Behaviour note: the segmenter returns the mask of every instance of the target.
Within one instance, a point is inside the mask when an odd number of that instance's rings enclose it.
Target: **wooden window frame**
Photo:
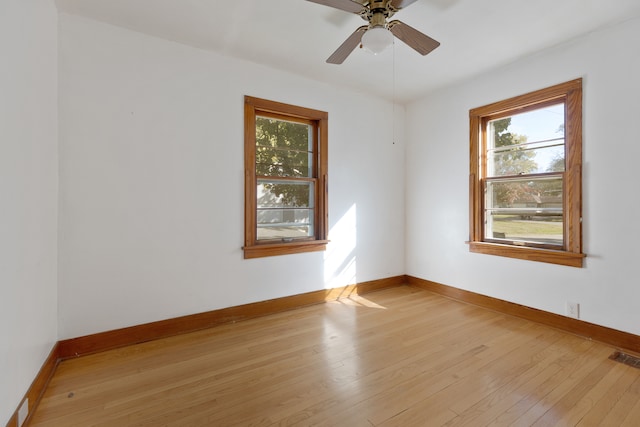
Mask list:
[[[473,252],[582,268],[585,255],[582,251],[582,78],[571,81],[470,110],[470,197],[469,201],[470,215],[469,250]],[[486,128],[489,118],[504,117],[531,110],[560,101],[565,103],[565,169],[563,179],[563,223],[564,243],[562,249],[545,249],[505,243],[487,242],[484,236],[484,179],[486,175]]]
[[[282,103],[248,96],[245,96],[244,110],[245,136],[245,239],[243,250],[245,259],[319,251],[324,251],[328,242],[327,238],[328,212],[327,202],[328,198],[328,179],[327,175],[328,165],[328,113],[321,111]],[[314,172],[311,180],[314,184],[314,235],[305,239],[295,239],[287,242],[261,241],[257,240],[257,182],[258,178],[256,174],[256,116],[262,115],[273,117],[278,117],[310,123],[316,128],[314,146]]]

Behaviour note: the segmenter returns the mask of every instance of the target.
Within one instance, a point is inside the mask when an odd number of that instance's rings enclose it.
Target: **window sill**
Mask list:
[[[583,259],[587,256],[584,254],[557,250],[541,249],[526,247],[522,247],[492,243],[482,242],[468,242],[470,252],[494,255],[533,261],[543,262],[580,268],[583,267]]]
[[[285,243],[263,244],[243,247],[245,260],[246,259],[292,254],[311,252],[324,251],[329,241],[327,240],[314,240],[310,241],[305,241]]]

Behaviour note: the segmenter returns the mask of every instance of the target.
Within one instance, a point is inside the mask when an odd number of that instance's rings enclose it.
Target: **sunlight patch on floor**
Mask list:
[[[360,306],[369,308],[386,309],[386,307],[380,305],[366,298],[359,295],[352,295],[347,298],[342,298],[336,301],[336,303],[349,306]]]

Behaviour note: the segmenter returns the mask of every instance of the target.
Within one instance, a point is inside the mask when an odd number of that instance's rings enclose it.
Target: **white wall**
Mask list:
[[[582,320],[640,335],[640,289],[637,270],[640,235],[638,177],[640,150],[636,125],[640,116],[640,57],[637,44],[630,40],[640,40],[640,21],[636,19],[583,37],[496,70],[465,83],[439,91],[407,107],[407,172],[407,207],[406,270],[407,274],[563,315],[565,301],[579,302]],[[468,238],[469,109],[579,77],[583,77],[583,156],[584,166],[583,183],[584,251],[589,255],[582,269],[469,253],[465,242]]]
[[[60,18],[60,249],[59,314],[61,339],[193,313],[353,283],[404,274],[403,109],[397,106],[396,141],[393,145],[392,105],[386,102],[243,61],[148,36],[63,13]],[[243,225],[243,95],[255,96],[329,112],[329,217],[332,243],[326,252],[246,260],[242,258]]]
[[[0,51],[3,55],[0,70],[0,349],[0,424],[4,424],[9,418],[45,360],[57,338],[57,306],[56,287],[57,265],[57,12],[52,0],[7,0],[0,2]]]

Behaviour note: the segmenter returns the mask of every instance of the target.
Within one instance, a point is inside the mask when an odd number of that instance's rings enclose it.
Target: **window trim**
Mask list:
[[[328,195],[328,180],[327,176],[328,164],[328,113],[321,111],[253,97],[245,95],[244,110],[245,138],[244,156],[245,160],[245,240],[243,248],[245,259],[309,252],[325,251],[327,244],[328,209],[327,205]],[[256,144],[256,116],[261,114],[286,119],[298,119],[313,122],[317,129],[314,162],[316,169],[314,175],[315,183],[314,236],[307,239],[297,239],[290,242],[257,241],[257,205]]]
[[[574,80],[470,110],[470,166],[469,185],[470,189],[469,202],[469,250],[473,252],[576,267],[582,267],[585,254],[582,253],[582,78]],[[565,102],[565,166],[563,190],[563,222],[564,242],[562,250],[544,249],[491,242],[486,242],[483,233],[484,203],[483,190],[486,171],[486,124],[489,119],[507,116],[539,108],[559,101]]]

